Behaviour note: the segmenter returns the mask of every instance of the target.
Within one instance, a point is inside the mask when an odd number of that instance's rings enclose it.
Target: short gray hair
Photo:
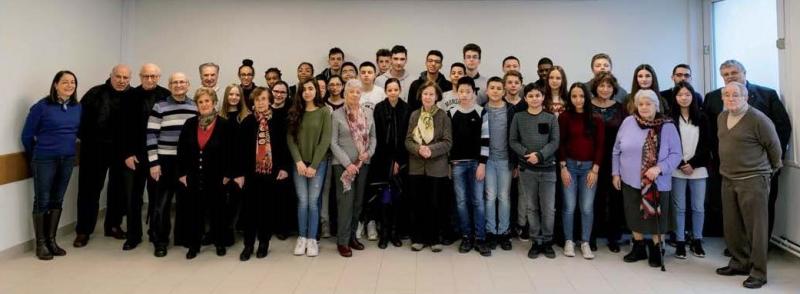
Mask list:
[[[721,64],[719,69],[720,71],[724,68],[729,67],[737,67],[740,71],[744,73],[746,72],[745,68],[742,63],[734,59],[730,59],[725,61]]]
[[[734,86],[738,88],[742,97],[748,97],[749,95],[746,85],[738,82],[731,82],[727,84],[726,83],[725,87],[732,86]]]
[[[659,113],[660,105],[660,101],[658,96],[656,92],[652,90],[648,89],[642,89],[637,91],[634,97],[634,100],[637,105],[641,99],[648,99],[652,101],[655,105],[657,113],[658,111]]]
[[[361,81],[358,79],[355,78],[353,79],[348,80],[344,87],[344,93],[346,94],[349,89],[355,87],[361,89],[362,85]]]
[[[201,64],[198,69],[201,74],[204,67],[213,67],[215,68],[217,73],[219,73],[219,66],[216,64],[212,62],[208,62]]]

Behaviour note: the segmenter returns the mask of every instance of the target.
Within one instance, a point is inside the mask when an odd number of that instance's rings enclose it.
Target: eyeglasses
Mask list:
[[[178,81],[174,81],[170,82],[170,84],[175,85],[179,85],[188,84],[188,81],[180,80],[176,80]]]
[[[140,75],[140,78],[145,79],[156,79],[160,77],[160,75]]]

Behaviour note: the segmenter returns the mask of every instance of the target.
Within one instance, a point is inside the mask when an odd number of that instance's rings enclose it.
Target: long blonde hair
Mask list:
[[[245,102],[247,98],[243,96],[243,91],[241,87],[236,83],[232,83],[225,88],[222,105],[220,107],[219,115],[224,118],[229,120],[227,108],[230,104],[228,102],[228,98],[229,94],[233,88],[237,88],[240,94],[240,100],[238,106],[240,110],[238,115],[236,119],[239,122],[243,121],[251,112],[247,107]]]

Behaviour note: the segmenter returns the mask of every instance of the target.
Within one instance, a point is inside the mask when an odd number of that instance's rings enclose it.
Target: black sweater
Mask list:
[[[413,111],[418,109],[422,107],[421,101],[417,98],[419,88],[423,86],[427,81],[427,71],[422,71],[418,79],[413,82],[409,87],[408,97],[406,97],[410,107],[410,110]],[[434,83],[436,83],[443,93],[452,90],[452,84],[443,74],[439,73]],[[384,87],[384,85],[380,85],[378,86]]]
[[[121,108],[122,101],[128,99],[131,91],[130,86],[122,91],[116,91],[112,86],[109,78],[105,83],[94,87],[85,93],[80,102],[82,107],[81,120],[78,136],[84,144],[89,143],[113,144],[117,152],[121,153],[121,139],[124,134],[120,130],[122,129]]]
[[[450,152],[450,161],[461,160],[481,160],[484,164],[486,159],[482,159],[480,155],[481,143],[481,137],[482,117],[484,110],[480,107],[476,107],[473,111],[466,113],[459,111],[459,107],[455,107],[449,113],[451,119],[453,143]]]
[[[212,187],[221,189],[223,177],[233,178],[236,158],[230,138],[232,130],[228,121],[221,117],[217,117],[213,132],[203,150],[200,150],[198,142],[198,117],[194,116],[186,121],[179,137],[177,155],[178,162],[177,171],[178,176],[187,176],[188,187],[191,191],[201,187],[206,188]]]
[[[242,176],[252,176],[255,172],[256,141],[259,125],[254,114],[249,114],[241,123],[236,136],[236,153],[238,154],[237,167],[234,173],[235,177]],[[282,117],[282,112],[273,112],[272,118],[268,121],[270,140],[273,161],[272,176],[275,177],[281,169],[288,173],[292,167],[292,160],[288,149],[286,131],[287,126],[285,117]]]
[[[411,111],[408,103],[398,99],[397,105],[393,108],[387,99],[376,104],[373,114],[376,131],[376,137],[377,141],[375,152],[371,160],[371,167],[369,173],[370,182],[383,182],[388,181],[392,173],[393,168],[392,163],[397,162],[401,167],[407,164],[409,157],[408,153],[405,147],[405,139],[408,129],[408,125]]]
[[[141,85],[132,90],[131,95],[122,100],[122,109],[125,110],[121,112],[123,124],[123,136],[121,136],[122,152],[123,158],[127,158],[135,155],[140,163],[147,163],[146,142],[147,125],[149,116],[154,104],[158,101],[164,99],[170,95],[169,90],[160,86],[150,90],[145,90]]]

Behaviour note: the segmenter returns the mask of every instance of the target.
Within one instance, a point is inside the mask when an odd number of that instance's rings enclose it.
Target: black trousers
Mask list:
[[[283,209],[278,206],[278,199],[276,175],[261,175],[255,174],[247,177],[245,181],[245,187],[243,195],[241,220],[244,230],[244,246],[254,246],[256,238],[261,243],[270,241],[275,225],[285,220],[278,219],[279,215],[278,210]]]
[[[276,208],[274,217],[276,221],[273,225],[273,233],[286,235],[287,236],[297,231],[297,198],[294,186],[291,172],[289,172],[289,176],[285,179],[275,183],[274,192],[274,199]]]
[[[142,240],[142,214],[143,196],[146,182],[149,175],[149,168],[146,163],[146,160],[140,160],[136,166],[136,170],[132,170],[124,166],[121,173],[122,185],[121,191],[125,201],[127,216],[126,220],[127,224],[127,241],[138,242]]]
[[[182,240],[181,245],[188,248],[200,248],[202,238],[205,232],[205,218],[209,220],[211,228],[210,235],[213,244],[218,247],[224,246],[222,233],[227,223],[225,219],[226,214],[224,209],[220,209],[224,204],[224,198],[222,180],[222,176],[210,176],[201,174],[187,174],[187,186],[185,197],[178,197],[176,203],[175,231],[176,237],[176,243]]]
[[[222,206],[224,211],[223,220],[224,222],[220,232],[214,232],[214,226],[211,226],[211,214],[206,214],[206,223],[211,231],[208,232],[209,236],[218,235],[222,242],[226,246],[232,246],[235,242],[235,238],[234,233],[237,228],[245,228],[242,216],[243,208],[243,202],[245,191],[240,187],[232,179],[223,187],[222,202]]]
[[[150,241],[156,246],[168,246],[170,240],[169,236],[172,227],[171,222],[172,202],[174,197],[182,198],[186,192],[185,188],[178,180],[176,167],[178,159],[174,156],[168,156],[160,155],[159,160],[161,171],[161,176],[157,182],[152,177],[148,177],[148,188],[153,187],[152,192],[148,189],[149,199],[152,209],[149,214]],[[176,245],[181,245],[182,239],[179,232],[175,231]],[[180,223],[176,219],[176,226]]]
[[[772,176],[770,182],[770,187],[768,203],[768,233],[767,238],[771,238],[773,231],[774,227],[775,211],[775,205],[777,200],[778,194],[779,182],[780,170]]]
[[[612,179],[610,173],[610,166],[606,169],[601,169],[598,179],[594,203],[594,219],[592,233],[589,241],[594,243],[598,236],[606,238],[610,242],[618,242],[621,238],[622,234],[625,229],[625,220],[623,199],[621,191],[615,189],[612,185]]]
[[[80,159],[78,197],[78,218],[76,228],[76,234],[93,234],[98,216],[100,194],[105,184],[107,172],[109,176],[107,191],[107,208],[104,223],[105,230],[120,226],[125,212],[125,201],[122,192],[122,170],[125,164],[115,151],[115,145],[108,143],[83,142],[80,150]]]
[[[454,204],[453,200],[448,202],[443,195],[442,187],[447,179],[443,178],[418,175],[409,175],[409,194],[412,202],[413,210],[413,228],[411,234],[412,243],[419,243],[429,245],[440,244],[442,235],[450,225],[450,216],[443,208]]]

